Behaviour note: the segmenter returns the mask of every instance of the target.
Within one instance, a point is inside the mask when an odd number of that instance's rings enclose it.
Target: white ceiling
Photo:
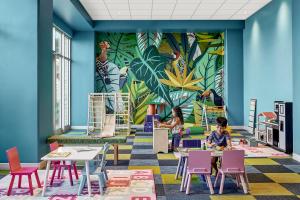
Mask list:
[[[272,0],[79,0],[82,4],[93,20],[245,20],[260,9],[270,2]]]

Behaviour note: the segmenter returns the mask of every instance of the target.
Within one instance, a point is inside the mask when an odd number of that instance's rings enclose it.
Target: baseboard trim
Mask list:
[[[41,167],[41,163],[22,163],[20,164],[24,167],[39,167],[40,168]],[[0,170],[9,170],[9,164],[7,163],[0,163]]]
[[[299,162],[300,162],[300,155],[295,153],[292,154],[293,159]]]
[[[243,129],[247,130],[245,126],[229,126],[233,129]]]
[[[71,126],[71,129],[77,130],[80,129],[87,129],[87,126]]]

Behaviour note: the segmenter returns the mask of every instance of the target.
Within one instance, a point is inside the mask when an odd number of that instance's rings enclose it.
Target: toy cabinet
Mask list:
[[[258,115],[257,124],[257,130],[255,134],[255,138],[259,141],[267,144],[275,148],[290,154],[293,152],[293,126],[292,121],[293,123],[292,114],[293,116],[292,107],[292,102],[274,101],[274,112],[263,112]]]

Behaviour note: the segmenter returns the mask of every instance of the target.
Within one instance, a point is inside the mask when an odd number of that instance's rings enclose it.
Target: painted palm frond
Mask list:
[[[136,33],[136,37],[138,46],[142,54],[143,54],[146,49],[150,46],[153,45],[157,47],[158,48],[161,42],[162,38],[162,33],[157,33],[159,32],[154,33],[140,32],[141,33]]]
[[[187,75],[187,68],[185,64],[183,72],[181,74],[176,64],[176,62],[173,62],[172,65],[175,71],[175,74],[170,71],[166,69],[165,72],[167,75],[169,79],[169,80],[164,79],[160,79],[161,83],[162,83],[171,87],[179,88],[189,90],[195,91],[202,90],[204,89],[196,85],[198,83],[202,81],[202,78],[199,78],[193,79],[193,74],[194,76],[195,69],[193,70]]]
[[[160,55],[156,47],[152,45],[146,49],[143,55],[142,56],[138,48],[136,48],[136,50],[140,58],[136,58],[131,62],[130,66],[131,70],[139,81],[144,81],[146,85],[151,91],[153,93],[164,98],[170,105],[174,105],[173,104],[169,95],[169,91],[168,86],[165,85],[160,82],[160,79],[164,79],[167,77],[164,71],[164,69],[167,63],[167,59],[165,57]]]
[[[216,50],[210,51],[209,54],[217,55],[221,55],[224,56],[224,48],[222,47],[220,48],[219,48]]]
[[[132,120],[134,123],[135,124],[142,124],[147,113],[148,103],[153,97],[154,96],[150,94],[150,91],[146,86],[144,82],[137,82],[133,81],[130,85],[126,85],[128,91],[131,95],[131,107],[134,108],[131,113],[132,113]]]

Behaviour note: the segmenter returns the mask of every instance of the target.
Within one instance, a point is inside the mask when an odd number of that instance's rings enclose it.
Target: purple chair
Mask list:
[[[211,151],[208,151],[198,150],[196,151],[190,151],[189,153],[188,160],[187,177],[185,181],[186,189],[186,194],[189,194],[190,190],[190,186],[192,177],[193,174],[200,175],[204,175],[209,188],[211,194],[214,194],[214,192],[210,176],[211,172]]]
[[[229,151],[224,151],[223,154],[221,163],[221,167],[218,172],[217,176],[215,180],[214,186],[216,186],[218,179],[219,176],[222,176],[219,192],[219,194],[222,194],[223,192],[224,183],[225,179],[225,175],[228,174],[235,175],[237,179],[237,184],[239,187],[239,182],[240,180],[245,194],[247,193],[247,188],[245,180],[245,178],[248,183],[245,170],[244,159],[244,150],[227,150]]]
[[[153,115],[146,115],[144,122],[144,132],[153,132]]]
[[[201,146],[201,140],[199,139],[186,139],[181,141],[183,141],[183,147],[186,148],[200,148]]]

